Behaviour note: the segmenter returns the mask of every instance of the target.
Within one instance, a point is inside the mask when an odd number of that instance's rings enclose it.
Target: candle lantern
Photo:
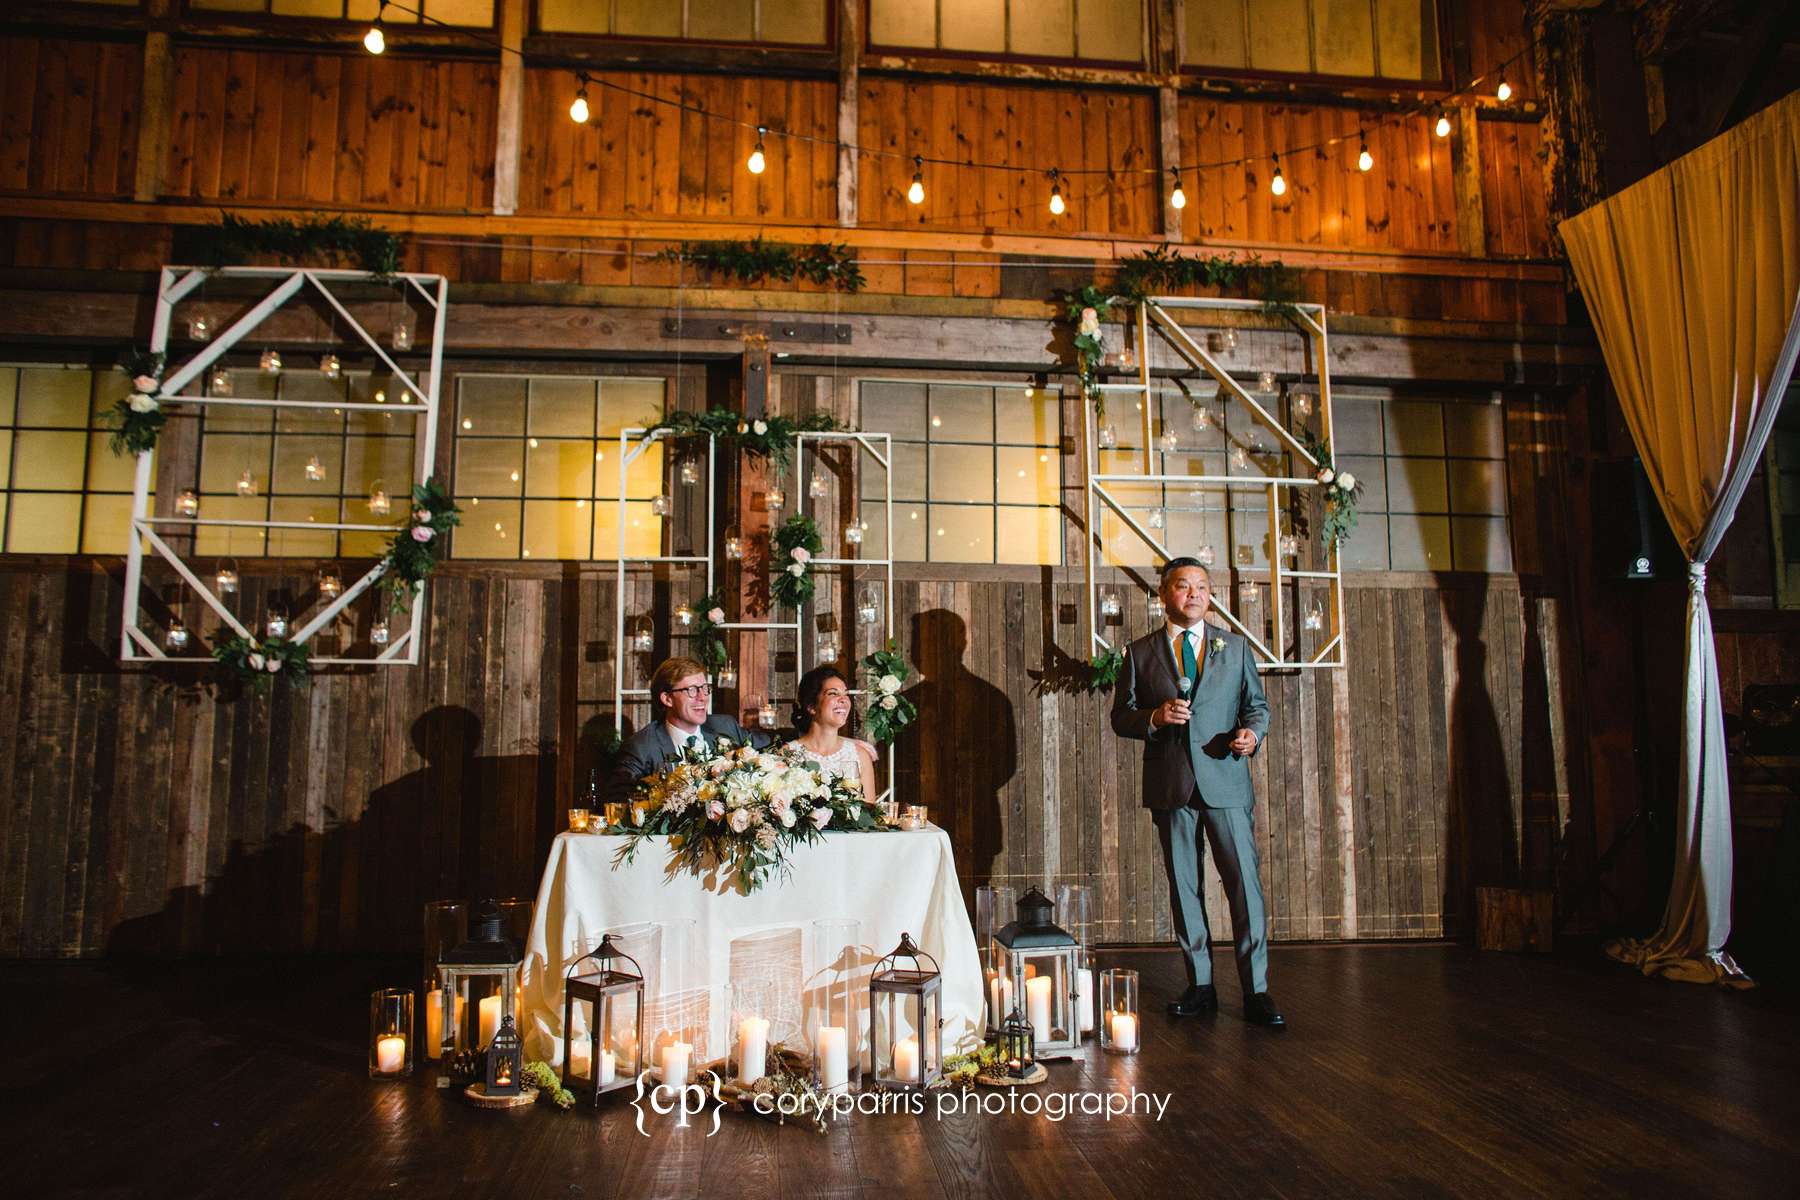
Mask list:
[[[410,1074],[414,1065],[413,992],[409,989],[383,989],[372,993],[370,1007],[369,1076],[373,1078],[400,1078]]]
[[[513,1015],[508,1013],[503,1018],[485,1053],[484,1091],[487,1096],[515,1096],[521,1093],[522,1053],[522,1042],[515,1025]]]
[[[1115,968],[1103,971],[1100,981],[1100,1043],[1103,1050],[1118,1054],[1136,1054],[1140,1044],[1137,971]]]
[[[240,579],[234,560],[230,560],[218,568],[216,576],[217,589],[220,595],[235,594],[239,589]]]
[[[598,948],[572,963],[564,979],[562,1086],[595,1105],[603,1095],[631,1086],[642,1068],[641,1052],[645,1042],[644,981],[639,963],[616,946],[611,934],[604,935]],[[598,969],[578,976],[575,971],[590,960]],[[578,1031],[575,1019],[578,1012],[582,1018]]]
[[[182,516],[191,517],[197,516],[199,508],[199,500],[198,495],[194,489],[189,488],[181,491],[178,496],[175,506],[177,512]]]
[[[678,476],[681,483],[687,486],[693,486],[699,484],[701,476],[700,467],[698,459],[692,456],[687,456],[681,460],[678,470]]]
[[[504,1020],[516,1013],[524,965],[519,945],[508,936],[499,906],[491,900],[484,903],[472,922],[469,938],[440,957],[438,968],[440,987],[440,1017],[445,1049],[482,1050],[491,1042]]]
[[[744,556],[743,539],[734,527],[727,531],[724,540],[724,553],[726,558],[732,560],[741,560]]]
[[[1052,921],[1053,903],[1035,886],[1018,901],[1016,919],[995,933],[1000,976],[1010,979],[1014,1006],[1021,1009],[1033,1028],[1038,1050],[1074,1049],[1079,1038],[1076,1014],[1076,982],[1080,948],[1075,938]]]
[[[1032,1075],[1035,1065],[1035,1044],[1033,1027],[1021,1014],[1015,1007],[1002,1022],[998,1036],[1001,1070],[1008,1078],[1025,1079]]]
[[[914,945],[909,933],[904,933],[897,948],[879,962],[869,982],[873,1083],[880,1090],[923,1091],[941,1079],[942,1063],[941,1032],[941,976],[937,962]],[[902,968],[899,959],[911,959],[911,968]],[[923,969],[921,959],[930,962],[930,970]]]

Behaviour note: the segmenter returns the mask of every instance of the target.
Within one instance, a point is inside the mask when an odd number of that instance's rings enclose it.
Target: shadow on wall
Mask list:
[[[919,717],[899,740],[900,793],[904,802],[928,804],[931,820],[946,830],[954,846],[967,902],[972,903],[973,887],[987,881],[1002,847],[1001,793],[1018,768],[1017,733],[1012,704],[1002,689],[972,673],[964,662],[969,646],[967,623],[956,612],[934,608],[914,615],[908,656],[923,678],[904,694],[918,707]]]
[[[326,807],[324,829],[297,824],[253,847],[233,837],[223,866],[202,885],[171,891],[161,911],[116,925],[107,943],[108,956],[316,951],[347,952],[416,952],[422,943],[421,908],[427,900],[534,896],[539,869],[556,828],[556,754],[481,756],[482,721],[469,709],[445,705],[423,713],[411,726],[411,742],[426,765],[370,791],[360,813],[345,814]]]

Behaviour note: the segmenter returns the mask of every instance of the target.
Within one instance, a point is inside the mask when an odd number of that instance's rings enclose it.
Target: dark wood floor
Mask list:
[[[1209,1021],[1149,1020],[1143,1055],[1054,1066],[1045,1091],[1173,1092],[1163,1119],[1000,1115],[853,1116],[825,1135],[728,1114],[718,1136],[655,1118],[640,1137],[629,1110],[474,1112],[420,1078],[393,1086],[366,1080],[362,1046],[368,988],[405,978],[412,964],[348,960],[191,966],[0,964],[7,1023],[0,1037],[8,1077],[0,1136],[8,1194],[20,1196],[667,1196],[866,1195],[870,1196],[1441,1195],[1790,1195],[1800,1178],[1800,1008],[1791,994],[1730,992],[1644,980],[1591,954],[1529,959],[1435,946],[1277,948],[1271,974],[1293,1028],[1279,1036],[1243,1024],[1235,985],[1223,988],[1224,1012]],[[1142,969],[1150,997],[1161,999],[1178,981],[1172,954],[1124,951],[1109,957]]]

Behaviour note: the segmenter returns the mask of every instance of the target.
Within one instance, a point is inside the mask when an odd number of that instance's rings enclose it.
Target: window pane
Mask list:
[[[1145,541],[1109,508],[1099,516],[1103,548],[1101,561],[1108,565],[1148,566],[1152,563],[1155,553]],[[1143,510],[1131,509],[1133,517],[1142,525],[1145,514]]]
[[[1359,510],[1372,511],[1385,511],[1389,508],[1384,459],[1376,457],[1353,457],[1340,455],[1335,459],[1339,471],[1349,471],[1362,490],[1358,503]]]
[[[396,508],[406,503],[413,467],[413,440],[409,437],[348,437],[345,443],[345,461],[343,493],[364,498],[378,480],[394,500]]]
[[[261,492],[268,490],[268,466],[272,443],[271,437],[238,434],[216,435],[209,432],[202,441],[200,482],[202,493],[233,493],[243,472],[248,470]]]
[[[663,493],[665,485],[663,465],[665,446],[660,441],[640,454],[626,468],[627,497],[647,499]],[[617,464],[608,470],[603,459],[597,465],[597,494],[604,496],[617,496]]]
[[[1334,452],[1339,455],[1348,454],[1383,454],[1383,419],[1381,402],[1374,399],[1354,397],[1336,397],[1332,405]]]
[[[894,551],[892,556],[895,561],[916,562],[925,561],[928,524],[928,515],[924,504],[896,505],[894,515]],[[871,519],[871,530],[877,523]]]
[[[13,465],[12,485],[17,488],[81,491],[86,453],[86,434],[78,432],[24,430],[16,434],[16,459]]]
[[[51,368],[24,368],[20,372],[16,423],[22,426],[39,426],[85,428],[89,422],[90,393],[92,376],[87,370]]]
[[[1172,509],[1167,512],[1164,541],[1173,555],[1199,556],[1203,547],[1212,546],[1215,566],[1224,562],[1226,557],[1221,549],[1229,544],[1226,527],[1226,517],[1222,510],[1194,510]]]
[[[1010,0],[1010,52],[1017,55],[1066,58],[1074,56],[1073,0]]]
[[[630,501],[625,506],[625,532],[624,553],[629,556],[646,557],[661,554],[663,520],[652,513],[648,502]],[[604,502],[595,505],[593,552],[596,558],[613,558],[619,553],[618,504]]]
[[[88,491],[131,492],[135,485],[137,455],[133,454],[121,456],[113,453],[110,446],[111,434],[102,432],[89,434],[87,481]],[[154,452],[151,478],[154,483]],[[5,479],[4,474],[0,472],[0,479]]]
[[[336,534],[334,530],[272,529],[267,536],[270,556],[306,557],[330,557],[336,555]],[[269,510],[271,521],[314,522],[328,525],[336,522],[341,502],[335,495],[331,497],[272,497]]]
[[[1450,486],[1452,511],[1459,513],[1490,514],[1505,514],[1507,508],[1503,463],[1492,460],[1476,461],[1452,461],[1447,464]]]
[[[1142,63],[1144,53],[1142,36],[1143,0],[1078,0],[1077,51],[1081,58],[1123,62]]]
[[[8,550],[15,553],[72,553],[78,550],[78,527],[83,499],[78,493],[60,494],[13,493],[10,499]]]
[[[519,539],[521,506],[519,501],[503,501],[489,499],[476,506],[459,499],[459,506],[464,508],[462,523],[452,534],[453,556],[459,558],[519,558],[521,546]]]
[[[1375,74],[1372,15],[1369,0],[1313,0],[1316,44],[1317,71],[1323,74],[1368,77]]]
[[[1443,405],[1436,401],[1420,401],[1400,400],[1386,404],[1386,429],[1387,453],[1391,455],[1442,455],[1444,451],[1442,415]]]
[[[8,479],[10,475],[13,433],[9,430],[0,429],[0,480]]]
[[[868,381],[861,386],[861,405],[862,429],[873,432],[888,432],[896,438],[923,440],[926,436],[926,384]]]
[[[458,431],[479,436],[502,435],[517,435],[523,433],[527,381],[522,378],[476,377],[465,377],[459,381]]]
[[[871,0],[869,7],[869,40],[874,45],[929,47],[936,44],[935,14],[933,5],[920,3],[916,0]],[[994,28],[1004,29],[1003,23],[990,16],[988,30],[990,36]],[[997,8],[1005,0],[984,0],[987,4]],[[955,46],[946,38],[944,48],[966,48],[959,44]],[[975,2],[968,6],[980,10],[982,4]],[[952,5],[953,10],[959,10],[964,6]],[[973,46],[967,48],[989,48]]]
[[[348,381],[342,377],[332,381],[316,371],[300,369],[284,375],[281,380],[279,392],[281,399],[314,403],[329,403],[341,406],[348,402]],[[345,419],[342,407],[317,409],[305,408],[285,408],[276,410],[277,432],[337,432],[342,430]]]
[[[998,534],[996,562],[1058,565],[1061,561],[1061,524],[1058,511],[1053,508],[1025,508],[1002,506],[997,510]]]
[[[590,557],[590,544],[594,527],[590,505],[574,501],[551,501],[534,500],[526,502],[524,514],[524,553],[526,557],[550,559],[586,559]]]
[[[664,382],[660,379],[608,379],[600,382],[600,434],[615,440],[620,430],[629,427],[650,427],[662,419],[664,410]]]
[[[1186,43],[1183,61],[1190,64],[1240,68],[1246,65],[1245,52],[1244,14],[1241,0],[1187,0],[1184,25]]]
[[[1455,569],[1460,570],[1510,573],[1513,569],[1506,521],[1502,518],[1455,517],[1452,521]]]
[[[927,474],[925,469],[926,447],[922,445],[896,442],[892,448],[893,495],[896,501],[924,499]]]
[[[664,0],[616,0],[614,8],[617,24],[616,32],[623,36],[677,38],[681,36],[681,6]]]
[[[991,388],[960,385],[931,385],[929,394],[930,436],[931,441],[970,441],[991,443],[994,439],[993,397]]]
[[[519,495],[521,490],[522,456],[523,444],[516,441],[498,439],[458,438],[457,445],[456,490],[461,494],[499,497]]]
[[[265,544],[264,530],[230,526],[200,526],[195,529],[195,554],[241,557],[254,557],[263,555]],[[269,515],[269,500],[265,497],[239,497],[235,495],[205,496],[198,514],[203,518],[217,520],[267,520]]]
[[[930,499],[981,502],[991,502],[994,498],[994,452],[990,446],[951,446],[935,445],[930,448]]]
[[[814,45],[823,45],[826,40],[825,0],[761,0],[761,41],[769,42]]]
[[[592,440],[552,440],[532,439],[537,442],[535,448],[528,444],[525,452],[526,470],[526,495],[545,497],[589,498],[594,495],[594,479],[595,463]],[[584,515],[581,520],[584,529],[588,518]]]
[[[1420,458],[1389,458],[1387,462],[1388,506],[1389,512],[1420,512],[1443,513],[1448,509],[1445,476],[1445,463],[1443,459]]]
[[[1390,520],[1391,569],[1401,571],[1439,571],[1451,569],[1448,517],[1392,515]]]
[[[754,0],[688,0],[688,37],[701,40],[736,41],[750,41],[754,35]]]
[[[1385,77],[1411,79],[1437,78],[1437,61],[1436,6],[1433,0],[1375,0],[1375,7],[1380,74]]]
[[[1385,515],[1359,514],[1357,524],[1347,540],[1340,547],[1340,564],[1343,570],[1384,570],[1388,568],[1388,519]]]
[[[931,562],[992,562],[994,557],[993,532],[994,508],[985,505],[969,506],[934,504],[929,509],[930,534],[928,551]]]
[[[1502,408],[1496,403],[1471,404],[1450,403],[1444,406],[1447,452],[1453,455],[1500,459],[1504,457],[1504,431]]]
[[[1048,450],[1003,447],[997,451],[998,460],[997,485],[999,500],[1009,503],[1055,506],[1059,499],[1059,459]]]
[[[1003,387],[994,389],[999,442],[1007,444],[1057,447],[1060,438],[1059,397],[1053,389],[1033,389],[1029,397],[1024,388]]]
[[[471,27],[491,27],[494,22],[494,0],[428,0],[421,7],[430,19],[453,25]]]
[[[575,437],[592,439],[596,428],[597,410],[597,388],[592,379],[538,378],[531,380],[528,434],[539,437]]]
[[[346,531],[339,534],[339,555],[346,557],[379,557],[385,554],[392,539],[392,533],[375,531]],[[394,502],[394,512],[385,518],[371,514],[367,506],[367,496],[346,496],[341,502],[340,519],[343,523],[361,524],[380,523],[397,519],[405,511],[397,498]]]
[[[125,495],[104,495],[86,497],[81,549],[84,554],[123,554],[128,550],[132,497]]]
[[[1307,0],[1246,0],[1250,46],[1250,66],[1258,70],[1296,72],[1310,71]]]
[[[115,405],[118,400],[129,396],[134,390],[132,380],[121,370],[107,370],[94,373],[89,425],[97,425],[103,422],[105,413]]]
[[[273,481],[269,491],[276,494],[327,495],[335,498],[340,494],[342,477],[343,439],[323,436],[278,435],[276,439]],[[322,472],[322,478],[309,478],[308,469],[314,465]]]
[[[19,374],[17,369],[9,367],[0,367],[0,424],[9,424],[13,422],[16,403]]]

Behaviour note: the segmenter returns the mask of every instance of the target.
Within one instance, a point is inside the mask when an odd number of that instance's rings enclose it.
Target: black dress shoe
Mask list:
[[[1216,1012],[1218,1007],[1216,991],[1214,985],[1190,985],[1179,999],[1170,1001],[1167,1006],[1168,1013],[1173,1016],[1191,1016]]]
[[[1269,994],[1265,992],[1250,994],[1245,1001],[1245,1018],[1250,1023],[1283,1030],[1286,1026],[1285,1019],[1276,1008]]]

